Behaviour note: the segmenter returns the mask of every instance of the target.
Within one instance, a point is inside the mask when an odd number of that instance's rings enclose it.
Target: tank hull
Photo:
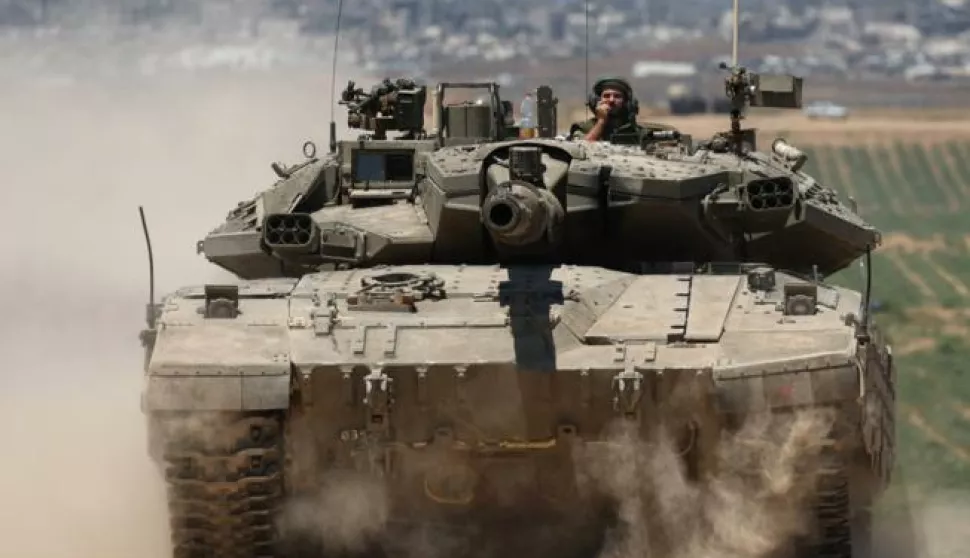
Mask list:
[[[298,280],[244,283],[234,295],[189,288],[167,298],[149,353],[144,406],[150,418],[151,453],[167,472],[174,556],[284,556],[341,552],[411,556],[416,551],[496,557],[511,552],[585,557],[617,544],[650,555],[679,554],[701,543],[728,551],[740,544],[717,527],[730,520],[757,536],[756,552],[810,550],[817,556],[852,557],[866,535],[865,512],[887,483],[892,463],[893,373],[890,352],[878,339],[861,344],[840,315],[854,303],[848,290],[817,314],[779,321],[747,286],[744,275],[640,275],[583,267],[505,269],[489,266],[422,266],[312,274]],[[759,503],[739,516],[728,504],[755,495]],[[219,300],[230,312],[206,313]],[[757,523],[770,517],[776,525],[763,529]]]

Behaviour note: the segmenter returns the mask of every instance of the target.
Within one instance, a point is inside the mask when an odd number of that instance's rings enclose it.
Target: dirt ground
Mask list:
[[[158,293],[224,276],[195,254],[195,243],[237,203],[274,182],[270,162],[301,160],[300,147],[307,138],[326,148],[329,82],[323,77],[257,75],[248,79],[214,76],[147,82],[129,80],[68,87],[36,87],[6,82],[0,92],[3,113],[0,144],[4,165],[3,261],[0,270],[0,347],[4,365],[0,375],[0,422],[6,426],[0,473],[2,553],[19,558],[169,558],[164,490],[157,470],[148,462],[140,402],[142,354],[137,341],[148,296],[148,264],[136,207],[144,204],[153,239]],[[931,543],[922,558],[941,556],[954,542],[968,515],[965,501],[942,495],[937,505],[918,514],[918,528]],[[684,122],[684,128],[714,124],[699,118]],[[839,136],[838,124],[819,124]]]

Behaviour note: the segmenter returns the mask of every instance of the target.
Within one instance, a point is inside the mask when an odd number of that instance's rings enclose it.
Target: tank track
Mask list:
[[[822,451],[823,465],[817,480],[816,505],[816,522],[818,539],[813,546],[812,556],[816,558],[854,558],[853,549],[853,526],[851,518],[849,478],[842,458],[831,444]]]
[[[211,414],[199,415],[202,431],[187,437],[170,435],[164,441],[163,459],[167,484],[173,558],[275,558],[278,554],[278,544],[274,520],[283,496],[283,461],[284,453],[282,420],[279,415],[270,413],[250,414]],[[178,425],[179,421],[194,421],[195,416],[163,419],[162,429]]]

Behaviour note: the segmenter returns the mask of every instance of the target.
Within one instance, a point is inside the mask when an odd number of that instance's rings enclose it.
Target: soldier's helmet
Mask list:
[[[588,99],[587,104],[591,112],[595,112],[600,96],[605,89],[609,88],[616,89],[622,92],[625,100],[623,114],[618,116],[622,118],[634,118],[638,112],[638,102],[634,96],[633,89],[629,82],[624,78],[616,76],[604,76],[596,81],[593,85]]]

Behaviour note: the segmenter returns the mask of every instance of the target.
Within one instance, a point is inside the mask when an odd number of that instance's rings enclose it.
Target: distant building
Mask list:
[[[639,61],[634,64],[631,70],[631,76],[635,79],[663,76],[664,77],[684,77],[693,76],[697,73],[697,69],[695,65],[690,63],[679,63],[660,61]]]

